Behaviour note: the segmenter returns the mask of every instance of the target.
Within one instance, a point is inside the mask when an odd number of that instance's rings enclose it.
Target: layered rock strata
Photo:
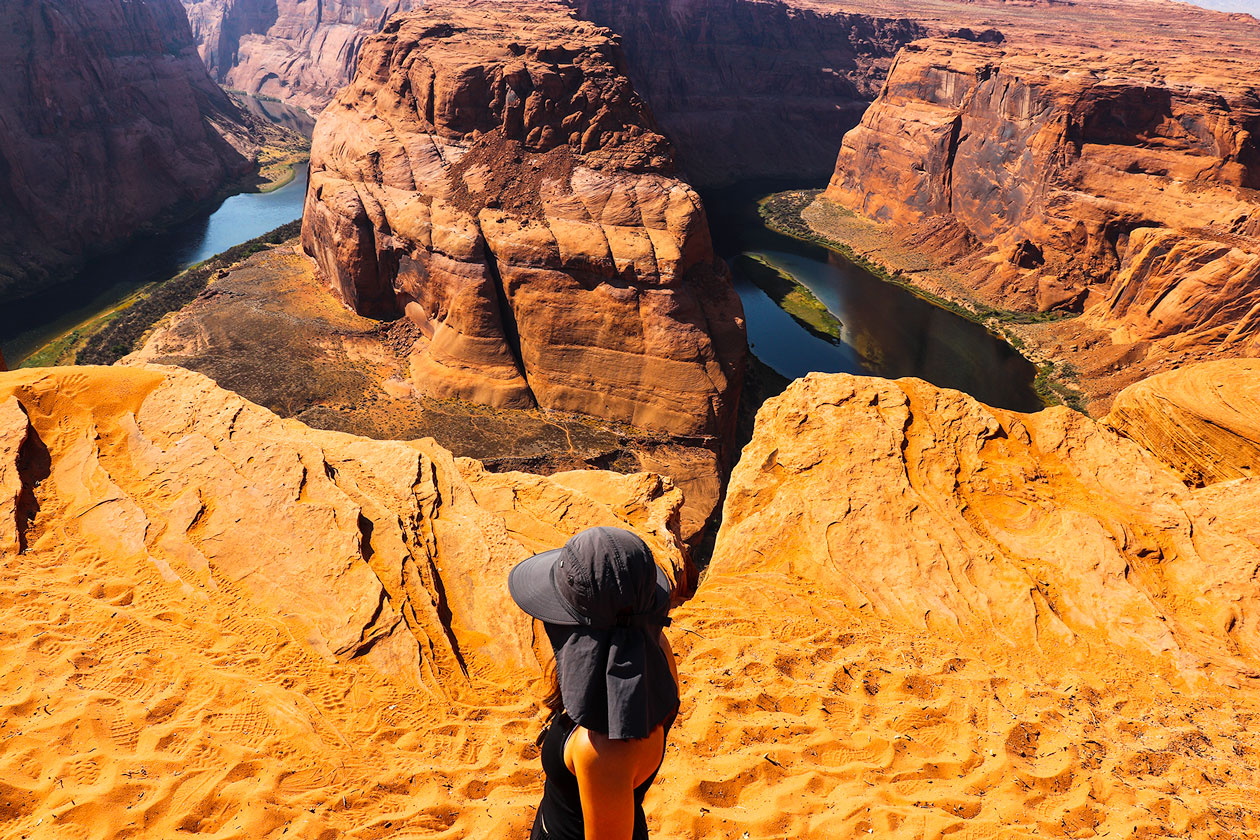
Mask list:
[[[392,19],[385,32],[365,45],[355,80],[322,115],[316,130],[302,243],[335,293],[357,312],[386,317],[403,311],[422,332],[412,358],[412,381],[427,395],[468,399],[496,407],[532,407],[579,412],[702,440],[725,441],[731,431],[745,350],[741,308],[723,263],[713,253],[701,200],[675,173],[672,150],[624,73],[621,52],[612,36],[553,3],[441,3]]]
[[[213,77],[225,86],[256,95],[276,97],[315,112],[323,108],[352,77],[363,40],[380,31],[388,17],[417,5],[413,0],[278,0],[183,0],[200,53]]]
[[[48,3],[41,1],[14,5],[5,15],[6,27],[0,38],[0,251],[0,298],[32,292],[46,278],[47,272],[114,245],[160,217],[213,195],[228,179],[245,173],[250,167],[238,110],[208,76],[198,57],[183,10],[175,0]]]
[[[1130,437],[1178,472],[1189,483],[1199,486],[1250,478],[1260,473],[1260,359],[1213,361],[1154,376],[1122,391],[1103,422],[1121,434]]]
[[[952,40],[930,40],[908,47],[897,60],[883,94],[844,141],[826,199],[884,223],[940,254],[954,252],[950,268],[972,296],[987,306],[1018,311],[1085,313],[1056,351],[1071,359],[1070,344],[1133,346],[1132,361],[1173,362],[1219,354],[1243,356],[1260,354],[1260,140],[1260,96],[1243,59],[1231,55],[1169,56],[1158,52],[1146,64],[1130,65],[1075,47],[1036,52],[1025,46],[1002,48]],[[1260,30],[1251,45],[1260,47]]]

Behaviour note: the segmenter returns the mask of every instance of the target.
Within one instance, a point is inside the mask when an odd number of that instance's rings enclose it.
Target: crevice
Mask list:
[[[375,554],[371,541],[374,530],[374,523],[361,512],[358,514],[358,527],[360,534],[360,550],[363,560],[370,565],[371,561]]]
[[[483,233],[481,236],[485,255],[485,263],[494,289],[499,312],[499,320],[506,343],[531,400],[538,406],[539,402],[530,385],[525,364],[523,359],[519,329],[508,299],[502,275],[497,264],[497,260]]]
[[[41,508],[38,491],[43,481],[47,479],[51,473],[51,454],[34,427],[28,420],[27,433],[19,449],[16,466],[21,485],[15,508],[19,553],[24,553],[28,550],[29,534]]]
[[[953,213],[953,202],[952,187],[953,173],[960,140],[962,121],[962,116],[957,116],[951,126],[947,158],[943,175],[943,188],[946,207],[946,213]]]
[[[430,559],[429,566],[433,587],[434,607],[437,617],[450,649],[463,674],[467,678],[469,671],[458,641],[452,629],[453,616],[445,590],[441,575],[435,564]]]

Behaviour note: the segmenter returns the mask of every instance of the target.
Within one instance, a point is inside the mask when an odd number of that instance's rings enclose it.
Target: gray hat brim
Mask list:
[[[517,605],[529,615],[550,624],[580,626],[587,624],[567,604],[558,591],[554,582],[554,570],[565,549],[561,547],[532,556],[517,564],[509,573],[508,582],[509,593]]]
[[[565,549],[561,547],[534,555],[519,563],[510,571],[508,579],[509,592],[515,603],[530,616],[551,624],[566,626],[585,626],[591,624],[569,606],[556,587],[554,577],[556,567]],[[656,601],[658,610],[667,610],[671,601],[672,585],[667,574],[660,566],[656,564]]]

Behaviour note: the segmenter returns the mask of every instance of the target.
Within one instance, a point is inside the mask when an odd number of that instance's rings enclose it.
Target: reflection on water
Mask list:
[[[232,95],[235,101],[251,113],[263,119],[294,131],[309,139],[313,133],[315,118],[305,111],[278,101],[261,99],[256,97],[237,93]]]
[[[727,189],[705,197],[719,252],[731,262],[737,289],[745,308],[750,346],[757,357],[786,377],[797,378],[813,371],[874,375],[889,378],[918,377],[939,386],[961,390],[987,404],[1020,411],[1037,411],[1043,406],[1032,387],[1036,368],[1001,340],[977,324],[931,304],[893,284],[887,283],[830,251],[783,236],[766,228],[756,213],[756,198],[771,191],[762,186]],[[842,322],[841,343],[836,346],[813,336],[787,314],[750,280],[747,261],[731,259],[741,254],[755,257],[805,285]]]
[[[38,294],[0,307],[0,348],[11,366],[17,365],[40,347],[96,315],[105,312],[145,285],[172,277],[187,267],[301,217],[308,176],[307,167],[302,166],[291,183],[269,193],[244,193],[227,198],[215,211],[204,213],[162,233],[138,238],[122,250],[95,259],[75,277]]]

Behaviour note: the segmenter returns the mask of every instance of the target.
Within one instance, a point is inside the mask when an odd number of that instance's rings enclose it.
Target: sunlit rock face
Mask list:
[[[930,40],[908,47],[899,57],[881,97],[844,141],[826,198],[875,219],[908,229],[949,218],[959,233],[980,244],[981,254],[963,268],[979,295],[1006,309],[1084,312],[1083,323],[1121,344],[1149,343],[1149,354],[1221,352],[1245,356],[1260,353],[1260,206],[1255,191],[1260,182],[1260,103],[1253,80],[1233,75],[1232,64],[1156,55],[1136,71],[1117,58],[1071,47],[1040,54],[1030,48],[1004,48],[953,40]]]
[[[424,334],[413,354],[413,382],[426,393],[504,407],[540,406],[624,421],[639,427],[711,441],[728,441],[746,353],[741,308],[724,264],[714,254],[700,198],[676,173],[674,155],[624,71],[622,51],[607,31],[579,20],[558,3],[444,3],[392,19],[382,34],[365,44],[355,81],[321,115],[313,144],[311,180],[303,226],[303,246],[334,293],[360,313],[388,316],[405,313]]]
[[[0,467],[0,545],[6,553],[81,551],[154,564],[171,580],[204,587],[222,579],[288,622],[315,652],[334,662],[365,658],[383,672],[456,695],[533,666],[528,618],[511,606],[503,582],[511,564],[588,526],[632,527],[646,538],[674,581],[689,577],[676,531],[680,493],[656,476],[581,472],[550,477],[487,473],[476,461],[455,458],[429,440],[414,442],[375,441],[307,427],[278,417],[188,370],[155,367],[65,368],[12,372],[0,383],[5,461]]]
[[[239,111],[208,76],[197,54],[182,7],[174,0],[155,0],[143,3],[101,0],[50,3],[42,0],[7,7],[0,39],[0,251],[0,299],[30,293],[46,282],[50,271],[73,264],[83,256],[115,245],[152,223],[213,195],[227,180],[248,171],[250,161],[234,145],[245,148]]]

